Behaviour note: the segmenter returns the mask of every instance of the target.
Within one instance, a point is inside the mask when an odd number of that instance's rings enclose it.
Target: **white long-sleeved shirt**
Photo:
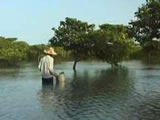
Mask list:
[[[51,56],[47,55],[42,58],[41,59],[39,63],[38,67],[41,72],[43,78],[49,78],[54,77],[52,76],[57,74],[55,73],[53,67],[54,69],[54,60]]]

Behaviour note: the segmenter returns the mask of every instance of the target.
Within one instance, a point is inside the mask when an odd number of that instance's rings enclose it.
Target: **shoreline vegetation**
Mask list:
[[[44,55],[43,51],[51,46],[49,45],[42,44],[34,45],[29,45],[27,42],[23,41],[18,41],[17,38],[10,38],[0,37],[0,68],[5,67],[11,67],[18,66],[23,63],[26,62],[38,62],[40,58]],[[59,53],[56,57],[56,59],[61,59],[59,60],[67,59],[65,60],[69,59],[69,56],[70,52],[63,49],[63,47],[54,47],[55,51],[57,51],[57,53]]]
[[[43,55],[43,50],[48,48],[50,46],[54,47],[55,51],[59,54],[56,57],[56,61],[67,60],[73,60],[74,62],[73,66],[73,70],[76,70],[76,66],[77,62],[87,60],[95,60],[93,59],[104,61],[114,66],[118,66],[121,61],[133,59],[140,59],[149,61],[152,60],[160,60],[160,13],[160,2],[151,1],[153,2],[147,2],[140,7],[135,13],[136,20],[129,22],[128,25],[103,24],[98,26],[97,30],[94,24],[90,24],[86,22],[72,18],[66,17],[64,21],[60,21],[60,25],[56,28],[51,28],[54,32],[53,37],[49,40],[48,45],[42,44],[34,45],[30,45],[26,42],[17,40],[17,38],[10,38],[0,37],[0,68],[7,67],[18,66],[20,63],[29,61],[33,62],[37,62]]]

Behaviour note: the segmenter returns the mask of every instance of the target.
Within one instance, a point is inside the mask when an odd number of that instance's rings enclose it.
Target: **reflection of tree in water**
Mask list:
[[[110,68],[106,70],[104,70],[100,73],[102,74],[94,79],[96,79],[94,83],[92,84],[94,87],[95,91],[104,92],[112,92],[114,94],[116,92],[120,92],[118,93],[122,94],[128,91],[130,84],[129,86],[128,70],[127,68],[120,66],[122,67],[116,68]]]
[[[44,88],[40,91],[39,96],[40,103],[42,104],[45,111],[49,109],[52,113],[56,113],[57,116],[68,119],[80,119],[84,118],[89,119],[99,119],[100,117],[105,119],[108,116],[115,116],[113,115],[118,114],[117,116],[122,113],[120,108],[122,108],[125,100],[125,96],[127,96],[130,88],[128,77],[128,69],[121,67],[119,68],[110,68],[106,70],[97,70],[91,73],[90,70],[83,71],[83,73],[79,72],[75,72],[73,75],[73,80],[66,88],[62,90],[58,87],[48,88]]]
[[[76,98],[77,96],[79,100],[80,99],[86,96],[92,96],[109,92],[113,93],[120,92],[118,93],[122,94],[128,91],[130,85],[127,84],[129,84],[128,73],[128,69],[123,67],[118,67],[120,68],[110,68],[106,70],[103,70],[99,73],[95,73],[95,75],[91,77],[88,75],[88,71],[85,71],[83,76],[80,76],[76,73],[74,74],[73,81],[71,85],[72,85],[72,98]]]
[[[73,77],[73,81],[71,82],[71,86],[72,88],[71,93],[72,97],[76,98],[77,96],[79,100],[79,96],[80,97],[87,95],[89,91],[89,86],[90,86],[89,82],[89,78],[88,71],[84,71],[84,74],[82,75],[78,75],[78,73],[76,72],[74,72]]]
[[[78,119],[82,118],[91,119],[99,119],[100,117],[104,119],[108,116],[111,116],[117,114],[123,114],[121,110],[120,110],[123,105],[122,103],[125,101],[125,97],[123,100],[123,96],[127,96],[130,88],[128,76],[128,69],[123,67],[119,67],[121,68],[110,68],[106,70],[98,71],[96,72],[94,76],[90,76],[89,72],[85,70],[83,75],[78,74],[78,72],[73,74],[73,80],[71,84],[71,89],[69,93],[70,95],[65,101],[63,108],[67,116],[65,117],[69,116],[72,118]],[[115,112],[120,111],[117,113]],[[119,99],[122,98],[121,100]]]

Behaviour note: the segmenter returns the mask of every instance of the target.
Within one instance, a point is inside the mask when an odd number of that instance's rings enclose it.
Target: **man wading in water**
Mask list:
[[[51,46],[48,50],[44,50],[44,52],[46,55],[42,58],[41,59],[39,63],[38,67],[42,75],[42,84],[45,85],[53,85],[53,79],[55,76],[56,80],[56,83],[58,83],[58,73],[55,72],[53,68],[54,68],[54,61],[53,56],[57,55],[57,54]]]

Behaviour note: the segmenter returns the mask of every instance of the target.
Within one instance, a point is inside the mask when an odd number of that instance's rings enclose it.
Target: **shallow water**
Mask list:
[[[55,67],[58,72],[65,71],[66,83],[63,82],[57,85],[55,84],[52,86],[43,86],[41,83],[41,77],[36,64],[32,64],[30,63],[26,64],[20,68],[10,69],[0,69],[0,120],[159,120],[160,118],[160,64],[145,64],[140,61],[130,61],[121,63],[123,67],[116,69],[111,68],[108,64],[101,62],[82,62],[78,63],[77,68],[77,73],[73,72],[72,67],[73,62],[66,62],[56,65]]]

